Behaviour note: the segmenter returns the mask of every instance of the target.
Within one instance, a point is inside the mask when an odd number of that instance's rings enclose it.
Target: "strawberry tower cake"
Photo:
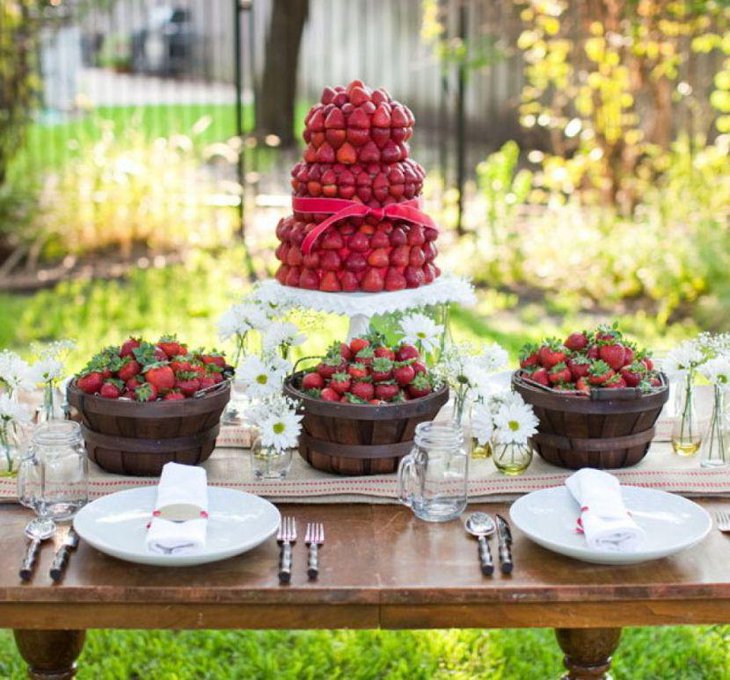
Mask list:
[[[422,212],[420,197],[425,173],[422,167],[409,157],[408,141],[412,134],[414,118],[409,108],[396,101],[383,89],[372,90],[356,79],[346,87],[325,88],[320,101],[306,115],[303,137],[307,144],[302,160],[292,168],[293,214],[279,221],[276,231],[280,243],[275,253],[280,263],[276,279],[285,286],[330,292],[364,291],[372,293],[416,288],[433,282],[441,273],[435,264],[437,229],[432,220]]]

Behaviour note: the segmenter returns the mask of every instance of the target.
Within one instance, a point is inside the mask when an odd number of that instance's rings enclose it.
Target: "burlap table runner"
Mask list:
[[[216,449],[205,465],[210,485],[242,490],[279,502],[310,503],[394,503],[398,494],[395,474],[360,477],[342,477],[314,470],[299,456],[295,454],[290,472],[284,480],[253,480],[247,432],[234,428],[222,428]],[[655,441],[646,457],[637,466],[612,472],[625,484],[676,492],[685,495],[730,495],[730,468],[706,469],[699,467],[699,457],[683,458],[674,454],[668,442]],[[469,497],[474,502],[509,500],[534,490],[561,485],[572,472],[546,463],[536,455],[527,472],[519,477],[507,477],[498,472],[491,460],[472,460],[470,466]],[[94,498],[125,489],[156,484],[157,478],[129,477],[107,473],[91,463],[90,476],[90,496]],[[0,484],[0,500],[12,502],[18,500],[14,479],[1,479]],[[667,428],[659,428],[660,437],[665,435]]]

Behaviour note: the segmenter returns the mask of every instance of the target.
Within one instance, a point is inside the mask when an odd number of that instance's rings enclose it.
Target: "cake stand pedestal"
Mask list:
[[[348,340],[366,334],[372,316],[427,306],[448,303],[456,303],[467,306],[474,304],[476,300],[472,284],[466,279],[448,275],[442,275],[430,284],[417,288],[398,291],[373,293],[359,291],[350,293],[341,292],[335,293],[282,286],[277,280],[269,280],[262,283],[259,289],[292,306],[345,316],[349,318]]]

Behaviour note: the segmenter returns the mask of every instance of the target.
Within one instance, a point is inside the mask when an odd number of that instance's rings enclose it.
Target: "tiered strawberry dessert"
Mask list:
[[[372,90],[356,79],[346,87],[324,88],[320,102],[311,108],[305,120],[304,140],[308,143],[303,159],[292,168],[293,214],[281,220],[275,230],[280,243],[276,251],[280,265],[275,277],[282,285],[331,292],[379,292],[416,288],[432,282],[441,272],[435,264],[437,230],[432,220],[420,210],[420,197],[425,173],[422,167],[410,158],[407,141],[412,135],[413,115],[407,107],[396,101],[383,89]]]

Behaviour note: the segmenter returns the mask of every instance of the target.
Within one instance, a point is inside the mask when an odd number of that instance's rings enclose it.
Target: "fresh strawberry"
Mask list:
[[[584,332],[572,332],[566,339],[563,344],[571,351],[580,351],[586,348],[589,342],[587,334]]]
[[[594,334],[596,343],[609,343],[618,342],[622,336],[617,327],[617,321],[613,325],[603,324],[599,325]]]
[[[580,377],[576,382],[576,389],[581,392],[588,394],[590,394],[590,386],[586,377]]]
[[[395,359],[400,362],[406,361],[412,359],[416,360],[420,359],[420,354],[418,350],[415,346],[408,344],[402,344],[398,349],[396,353]]]
[[[143,384],[144,381],[140,379],[142,376],[136,376],[125,382],[126,391],[133,395],[135,390],[139,385]]]
[[[130,337],[130,338],[123,343],[120,350],[119,355],[121,357],[131,356],[133,354],[133,350],[140,346],[140,339]]]
[[[325,385],[324,379],[320,373],[316,372],[310,372],[305,375],[302,380],[302,387],[304,390],[317,389],[322,389]]]
[[[654,368],[654,364],[651,358],[644,353],[640,353],[638,356],[639,360],[643,363],[648,371],[652,371]]]
[[[224,355],[217,353],[201,354],[200,359],[203,364],[217,366],[221,368],[225,368],[227,364],[226,360]]]
[[[156,400],[158,395],[158,391],[154,384],[147,382],[138,385],[134,390],[133,397],[136,401],[147,402]]]
[[[352,381],[351,377],[348,373],[338,372],[333,375],[328,387],[341,395],[349,391],[351,386]]]
[[[124,382],[121,380],[109,379],[104,382],[99,391],[99,395],[102,397],[112,399],[118,399],[121,395],[124,388]]]
[[[374,358],[374,350],[372,346],[368,346],[359,351],[356,355],[354,361],[365,365],[369,367],[372,365]]]
[[[335,402],[340,400],[340,395],[335,391],[328,387],[322,390],[320,394],[320,398],[325,401]]]
[[[408,386],[414,379],[416,374],[412,366],[409,364],[398,363],[393,372],[393,377],[398,384],[402,386]]]
[[[162,336],[156,345],[161,348],[169,359],[178,356],[187,354],[187,347],[178,342],[176,336],[172,335],[172,336]]]
[[[643,362],[639,361],[636,361],[631,364],[620,369],[620,374],[628,387],[637,387],[644,378],[647,372],[646,368]]]
[[[373,360],[371,368],[373,381],[378,382],[385,382],[391,380],[393,373],[393,363],[390,359],[383,357],[378,357]]]
[[[587,379],[590,384],[596,386],[601,386],[609,380],[615,375],[615,371],[605,362],[601,360],[598,360],[593,362],[589,368]]]
[[[566,362],[572,376],[572,380],[577,381],[578,379],[586,377],[591,363],[591,360],[582,355],[576,355],[569,358]]]
[[[201,390],[203,390],[211,388],[223,380],[223,377],[219,374],[211,374],[200,378],[198,378],[199,388]]]
[[[408,394],[410,398],[415,399],[424,397],[431,393],[433,388],[430,379],[423,373],[419,373],[414,378],[410,385],[407,388]]]
[[[178,374],[174,384],[174,388],[182,393],[186,397],[192,397],[200,388],[200,380],[195,372],[185,372]]]
[[[347,343],[335,343],[334,347],[329,351],[334,352],[338,351],[343,360],[347,361],[351,361],[354,355],[354,354]]]
[[[549,386],[550,382],[547,369],[543,367],[538,367],[531,371],[525,373],[525,377],[526,379],[541,385],[545,386]]]
[[[614,373],[614,375],[605,382],[602,386],[603,388],[612,389],[624,388],[627,386],[623,378],[618,373]]]
[[[361,289],[366,292],[379,292],[383,291],[385,286],[383,276],[380,270],[375,268],[371,268],[367,270],[361,282]]]
[[[350,351],[354,357],[359,352],[370,345],[370,341],[367,339],[362,337],[358,337],[352,339],[349,344]]]
[[[392,381],[388,382],[383,382],[375,385],[374,393],[376,398],[383,401],[388,402],[395,398],[399,394],[400,390],[399,385]]]
[[[118,370],[117,374],[120,379],[125,382],[141,372],[141,366],[131,355],[127,355],[124,360],[122,367]]]
[[[625,342],[624,343],[625,354],[624,359],[624,365],[631,365],[634,361],[636,357],[636,347],[635,343]]]
[[[364,378],[368,376],[368,368],[363,364],[358,363],[354,363],[349,365],[347,371],[351,378],[356,380]]]
[[[428,375],[428,370],[425,364],[421,361],[414,361],[411,365],[417,377],[421,373]]]
[[[396,360],[395,359],[395,352],[391,349],[387,347],[383,346],[375,347],[374,354],[375,358],[386,358],[392,361]]]
[[[92,371],[81,375],[76,379],[76,384],[79,389],[88,394],[95,394],[99,392],[104,383],[104,377],[101,371]]]
[[[144,374],[146,381],[155,387],[157,392],[163,393],[171,389],[175,386],[175,374],[168,364],[161,363],[154,363],[146,366],[144,370]]]
[[[372,383],[360,381],[358,382],[354,382],[351,387],[351,394],[359,399],[366,401],[372,399],[375,393],[375,389]]]
[[[548,376],[549,380],[552,385],[570,382],[572,377],[571,371],[564,362],[556,364],[549,370]]]
[[[342,364],[342,359],[340,355],[334,356],[328,355],[316,367],[317,372],[326,380],[332,377],[338,370]]]
[[[180,391],[174,389],[169,391],[164,395],[163,400],[168,401],[179,400],[183,400],[187,397]]]
[[[527,368],[531,366],[535,366],[539,364],[539,359],[538,352],[539,348],[536,344],[528,343],[520,351],[519,357],[520,367],[523,368]]]
[[[558,364],[565,361],[567,354],[567,348],[558,341],[554,339],[550,339],[538,349],[538,355],[540,364],[547,369],[549,369]]]
[[[610,342],[611,343],[599,345],[599,358],[610,366],[613,370],[618,370],[625,364],[625,349],[622,344]]]
[[[599,346],[594,344],[587,347],[586,352],[586,357],[591,360],[595,360],[599,359]]]

